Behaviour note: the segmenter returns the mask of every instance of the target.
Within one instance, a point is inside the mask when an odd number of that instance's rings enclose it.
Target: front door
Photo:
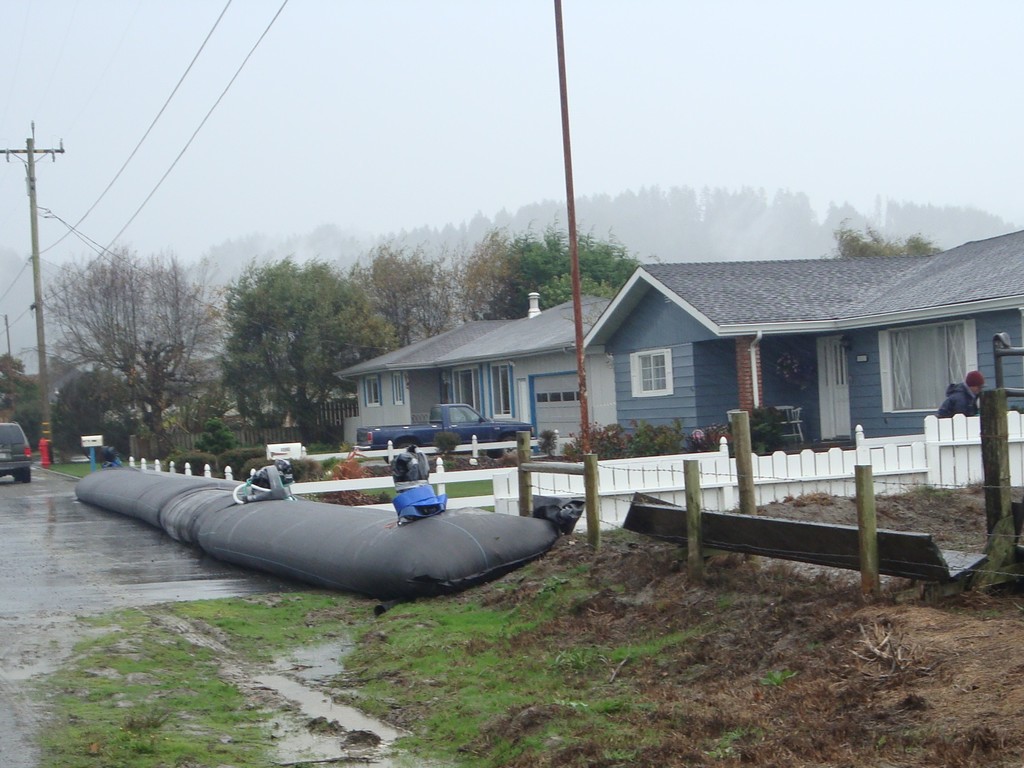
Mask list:
[[[847,355],[840,336],[820,337],[817,341],[818,374],[821,438],[827,440],[851,435],[849,387],[847,372]]]

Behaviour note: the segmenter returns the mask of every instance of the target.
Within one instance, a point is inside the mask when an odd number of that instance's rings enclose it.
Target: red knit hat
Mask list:
[[[965,384],[969,387],[983,387],[985,383],[985,379],[979,371],[975,370],[968,373],[965,378]]]

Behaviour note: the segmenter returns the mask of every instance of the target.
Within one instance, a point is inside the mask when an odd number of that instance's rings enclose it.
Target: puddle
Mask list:
[[[393,743],[405,733],[362,713],[356,708],[334,702],[331,697],[314,687],[317,681],[326,681],[342,671],[340,658],[349,648],[343,644],[330,643],[302,649],[277,662],[271,673],[254,678],[257,684],[278,694],[292,704],[292,709],[277,712],[270,722],[271,732],[276,744],[278,762],[282,764],[297,763],[304,761],[330,761],[334,765],[375,766],[379,768],[408,768],[411,758],[393,753]]]

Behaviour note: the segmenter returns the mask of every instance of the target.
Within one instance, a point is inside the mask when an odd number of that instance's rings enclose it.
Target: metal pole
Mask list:
[[[566,185],[568,234],[571,265],[571,273],[577,366],[580,399],[581,439],[581,448],[584,455],[590,452],[590,425],[586,377],[580,287],[580,278],[570,139],[561,0],[554,0],[560,93],[564,164]]]

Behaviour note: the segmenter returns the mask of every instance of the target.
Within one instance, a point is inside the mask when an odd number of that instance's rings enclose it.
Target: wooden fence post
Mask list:
[[[879,557],[875,498],[872,469],[870,465],[857,464],[855,468],[856,502],[858,522],[858,536],[861,579],[861,590],[863,594],[880,595]]]
[[[601,541],[600,528],[600,509],[599,486],[598,458],[596,454],[588,453],[584,457],[585,509],[587,522],[587,530],[588,542],[595,551],[599,549]]]
[[[519,431],[517,435],[517,455],[519,467],[518,475],[519,497],[519,515],[528,517],[532,515],[532,486],[530,472],[522,468],[530,461],[531,451],[530,443],[531,433],[527,431]]]
[[[985,552],[989,559],[975,574],[970,585],[974,588],[982,588],[1014,579],[1019,568],[1016,564],[1015,528],[1012,511],[1009,463],[1007,410],[1007,393],[1003,388],[984,393],[981,399],[981,432],[985,503],[988,539]]]
[[[743,410],[730,410],[728,414],[730,422],[734,445],[740,506],[741,514],[755,515],[757,510],[753,470],[753,461],[749,414]]]
[[[702,524],[701,516],[702,508],[702,497],[700,483],[700,463],[696,460],[684,460],[684,482],[687,520],[686,524],[688,557],[688,576],[695,581],[704,581],[704,566]]]

